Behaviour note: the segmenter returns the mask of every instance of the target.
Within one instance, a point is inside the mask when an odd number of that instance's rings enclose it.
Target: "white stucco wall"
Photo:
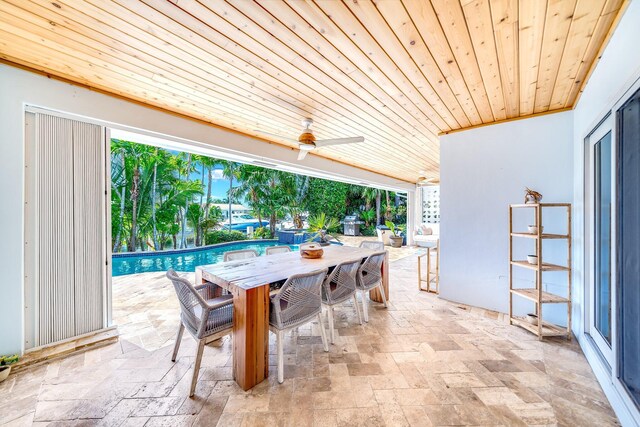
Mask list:
[[[296,162],[297,152],[294,150],[159,111],[2,64],[0,64],[0,172],[0,223],[3,233],[0,245],[0,270],[2,277],[0,286],[0,354],[21,352],[23,348],[23,240],[24,220],[23,216],[24,196],[24,105],[30,105],[82,116],[115,125],[122,129],[134,131],[143,130],[155,132],[159,136],[172,136],[191,146],[197,151],[203,153],[213,149],[228,156],[240,156],[247,161],[258,160],[282,165],[292,171],[354,182],[364,182],[373,186],[412,192],[416,190],[414,185],[311,155],[303,162]]]
[[[508,204],[523,203],[525,186],[543,193],[543,202],[571,202],[573,194],[572,151],[572,112],[562,112],[454,133],[441,137],[441,263],[440,294],[442,298],[503,312],[508,311]],[[548,246],[546,242],[543,251],[545,261],[566,264],[567,247],[561,244]],[[545,273],[543,280],[546,288],[553,288],[554,293],[561,293],[566,282],[566,273]],[[535,277],[532,271],[513,268],[516,287],[533,287]],[[564,219],[556,213],[543,219],[546,232],[563,232]],[[522,259],[534,250],[533,241],[520,239],[514,247],[517,258]],[[526,226],[532,223],[533,213],[520,211],[516,231],[524,231]],[[521,315],[532,311],[532,304],[518,301],[516,308]],[[563,315],[554,316],[556,321],[563,322],[567,314]]]

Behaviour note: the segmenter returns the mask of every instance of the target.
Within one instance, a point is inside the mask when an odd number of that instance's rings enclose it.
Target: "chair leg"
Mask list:
[[[174,345],[174,349],[172,357],[172,362],[175,362],[177,355],[181,342],[184,330],[184,326],[181,321],[180,323],[177,335],[175,344]]]
[[[278,381],[280,384],[283,383],[284,379],[284,331],[277,331],[277,348],[278,370]]]
[[[383,303],[385,308],[388,308],[387,299],[382,281],[379,286],[378,285],[382,297]]]
[[[362,291],[362,298],[363,314],[364,320],[365,322],[369,322],[368,311],[368,303],[366,295],[367,291]]]
[[[326,333],[322,319],[322,313],[318,313],[318,318],[320,329],[323,345],[324,351],[326,352],[330,351],[328,346]]]
[[[194,366],[194,370],[191,385],[189,397],[191,397],[194,395],[199,373],[202,358],[205,345],[205,341],[206,340],[202,339],[198,341],[198,346],[196,358]]]
[[[359,322],[360,325],[364,324],[363,323],[362,317],[358,303],[357,297],[357,293],[354,293],[353,296],[354,303],[354,307],[356,311]]]
[[[331,344],[334,344],[335,340],[334,325],[334,311],[332,306],[328,306],[327,309],[327,314],[329,329],[329,335]]]

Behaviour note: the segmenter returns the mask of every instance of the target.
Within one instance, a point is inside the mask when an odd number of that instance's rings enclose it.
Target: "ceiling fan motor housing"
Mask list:
[[[311,145],[313,146],[316,139],[311,130],[307,129],[299,136],[298,141],[302,144],[306,144]]]

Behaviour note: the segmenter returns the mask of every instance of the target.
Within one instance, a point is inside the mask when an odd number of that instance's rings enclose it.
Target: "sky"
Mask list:
[[[229,180],[225,178],[222,174],[222,166],[216,166],[216,168],[212,170],[212,199],[223,199],[227,197],[227,192],[229,188]],[[201,180],[202,178],[200,168],[189,176],[191,180]],[[205,196],[207,189],[208,182],[205,176]],[[238,185],[237,181],[234,179],[234,187]]]

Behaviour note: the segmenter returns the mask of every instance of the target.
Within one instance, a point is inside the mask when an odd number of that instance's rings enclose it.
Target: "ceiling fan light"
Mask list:
[[[299,144],[299,149],[305,151],[311,151],[316,147],[312,144],[306,143],[303,143]]]

